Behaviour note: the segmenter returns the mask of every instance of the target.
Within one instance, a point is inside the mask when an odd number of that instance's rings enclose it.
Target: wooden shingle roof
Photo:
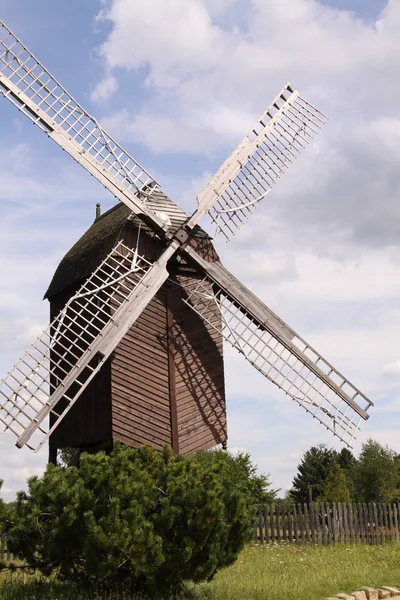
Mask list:
[[[66,254],[58,266],[44,297],[50,298],[70,286],[88,277],[113,248],[118,239],[122,228],[128,224],[137,226],[141,221],[139,217],[134,215],[124,203],[119,203],[96,219],[91,226]],[[159,191],[154,191],[146,203],[152,210],[166,214],[171,222],[170,231],[176,231],[188,219],[188,215],[164,194]],[[207,233],[196,225],[193,234],[197,237],[208,237]],[[145,224],[141,222],[142,230],[150,230]]]

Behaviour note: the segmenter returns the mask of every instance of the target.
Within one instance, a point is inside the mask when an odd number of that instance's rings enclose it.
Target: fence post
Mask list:
[[[399,539],[399,534],[398,517],[398,513],[396,504],[394,502],[393,507],[394,517],[395,535],[395,539],[398,543]]]
[[[259,542],[262,546],[264,541],[263,522],[263,512],[262,507],[259,507],[258,514],[258,534]]]
[[[269,545],[270,540],[269,531],[269,513],[270,507],[271,506],[267,505],[265,507],[264,517],[265,533],[266,541],[266,545]]]

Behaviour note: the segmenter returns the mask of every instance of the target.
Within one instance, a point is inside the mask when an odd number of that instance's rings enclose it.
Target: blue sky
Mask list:
[[[377,0],[286,0],[150,0],[141,4],[125,0],[50,2],[33,3],[29,0],[3,0],[1,17],[68,90],[157,178],[166,192],[190,212],[195,208],[196,194],[288,79],[305,97],[330,115],[328,124],[229,246],[215,242],[224,263],[271,307],[375,402],[369,422],[362,429],[355,450],[370,435],[400,451],[399,435],[400,329],[400,211],[398,207],[400,131],[397,100],[400,86],[394,75],[400,68],[399,41],[400,3]],[[46,323],[49,308],[41,299],[59,259],[93,221],[96,201],[106,209],[115,200],[6,101],[0,98],[0,373],[5,373]],[[275,486],[288,488],[303,451],[314,443],[340,444],[235,354],[226,349],[226,376],[230,446],[249,450],[262,471],[270,472]],[[4,497],[11,499],[29,475],[41,472],[47,460],[46,450],[34,456],[28,450],[16,450],[8,433],[0,437]]]

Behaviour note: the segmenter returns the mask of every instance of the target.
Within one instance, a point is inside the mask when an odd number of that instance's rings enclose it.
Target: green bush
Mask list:
[[[34,477],[29,480],[29,493],[19,492],[16,510],[16,524],[11,532],[11,550],[20,555],[30,567],[38,569],[45,575],[54,574],[60,578],[89,588],[94,585],[107,589],[128,586],[132,593],[142,593],[154,598],[171,597],[182,589],[184,580],[200,581],[211,579],[217,570],[234,562],[239,552],[251,536],[255,505],[258,501],[254,491],[269,487],[266,478],[258,478],[248,457],[233,457],[223,451],[199,453],[187,456],[174,456],[166,446],[161,454],[148,446],[137,450],[118,444],[111,454],[82,455],[80,467],[59,468],[49,464],[42,478]]]

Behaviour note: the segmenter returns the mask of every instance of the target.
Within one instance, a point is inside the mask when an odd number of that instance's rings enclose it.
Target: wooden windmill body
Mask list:
[[[222,336],[216,329],[210,327],[183,301],[191,287],[199,282],[199,273],[183,261],[169,264],[170,277],[151,301],[80,398],[49,438],[49,457],[54,462],[58,448],[71,447],[93,451],[98,448],[110,448],[114,439],[132,446],[147,444],[160,449],[164,443],[170,445],[175,452],[186,453],[227,443],[227,428],[225,402]],[[139,253],[151,261],[158,260],[163,248],[151,231],[137,219],[132,219],[130,211],[122,204],[118,204],[106,213],[98,217],[90,228],[65,256],[58,267],[46,294],[50,304],[50,316],[52,322],[85,280],[120,240],[129,247],[137,247]],[[197,226],[190,242],[205,260],[212,262],[218,258],[209,236]],[[186,217],[170,199],[159,193],[153,199],[177,227]],[[213,317],[220,318],[216,306]]]
[[[52,461],[57,449],[69,446],[90,449],[110,446],[115,438],[133,446],[170,444],[176,452],[187,452],[227,443],[222,346],[222,339],[236,349],[264,378],[273,383],[347,445],[351,445],[373,402],[227,270],[220,262],[209,237],[197,224],[206,213],[215,225],[215,233],[229,241],[324,125],[328,118],[287,83],[197,197],[197,208],[189,216],[163,194],[157,181],[69,94],[4,23],[0,21],[0,93],[122,203],[99,218],[63,259],[46,294],[51,303],[51,323],[0,382],[0,421],[17,439],[17,445],[37,451],[49,440]]]

